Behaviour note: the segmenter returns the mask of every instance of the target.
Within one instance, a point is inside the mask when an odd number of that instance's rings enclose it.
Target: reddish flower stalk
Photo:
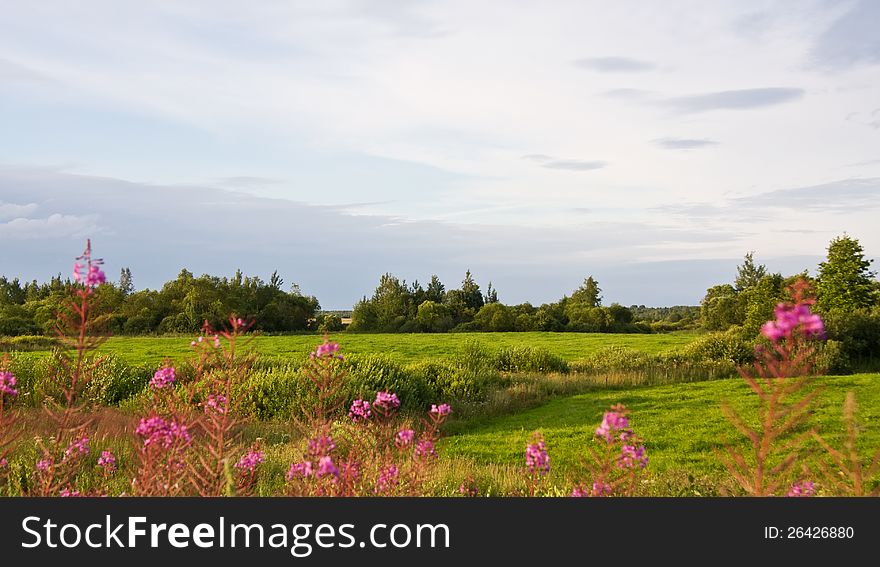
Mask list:
[[[752,391],[760,398],[758,427],[753,427],[727,403],[722,403],[722,410],[730,422],[749,440],[752,449],[750,457],[734,446],[728,446],[718,455],[732,476],[748,494],[755,496],[773,495],[789,481],[793,467],[802,455],[804,441],[812,435],[812,430],[791,439],[791,434],[808,419],[819,389],[808,391],[816,350],[812,340],[823,338],[824,331],[821,319],[809,311],[813,302],[807,282],[801,278],[789,289],[794,302],[777,306],[775,320],[767,322],[762,328],[762,334],[769,340],[769,346],[759,345],[756,349],[756,359],[752,368],[740,367],[739,372]]]

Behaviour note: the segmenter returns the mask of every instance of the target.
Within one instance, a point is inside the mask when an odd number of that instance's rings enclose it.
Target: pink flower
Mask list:
[[[575,486],[572,491],[571,496],[572,497],[586,497],[590,496],[590,493],[586,490],[579,486]]]
[[[325,342],[317,346],[315,351],[310,354],[310,358],[313,359],[325,357],[332,358],[336,358],[342,361],[342,355],[335,355],[339,350],[339,344],[334,342],[325,341]]]
[[[64,458],[65,460],[71,457],[77,457],[89,453],[89,437],[83,437],[72,442],[66,449],[64,453]]]
[[[824,324],[820,316],[812,313],[808,304],[802,303],[794,305],[780,302],[774,310],[775,320],[767,321],[761,328],[761,333],[772,342],[776,342],[784,338],[790,338],[794,333],[799,332],[808,337],[824,338]]]
[[[312,468],[312,464],[309,460],[304,462],[292,464],[286,476],[287,480],[290,481],[296,478],[306,478],[311,476],[313,472]]]
[[[186,426],[179,424],[174,421],[167,421],[161,417],[157,416],[147,418],[142,418],[139,423],[135,431],[136,434],[145,439],[143,443],[144,447],[153,446],[159,446],[165,449],[171,448],[176,443],[185,446],[191,442],[191,436]]]
[[[51,465],[51,461],[48,459],[42,459],[37,462],[36,467],[39,471],[45,472],[48,471]]]
[[[0,371],[0,395],[5,394],[12,396],[18,396],[18,391],[14,387],[16,384],[16,377],[11,372],[5,371]]]
[[[112,452],[104,450],[96,463],[103,468],[108,472],[115,472],[117,465],[116,459]]]
[[[459,486],[458,489],[459,494],[469,497],[474,497],[478,496],[478,489],[476,485],[472,482],[468,483],[464,483]]]
[[[355,422],[368,420],[371,416],[370,403],[361,399],[357,399],[352,404],[348,416]]]
[[[439,416],[446,416],[450,414],[452,410],[449,404],[444,403],[439,405],[432,405],[429,413]]]
[[[173,384],[176,380],[175,368],[171,367],[164,367],[157,370],[150,382],[150,386],[156,389],[162,389]]]
[[[397,433],[395,442],[397,446],[401,448],[406,447],[412,444],[415,438],[415,434],[414,430],[410,429],[401,430]]]
[[[386,410],[396,409],[400,406],[400,402],[396,394],[382,391],[377,392],[375,401],[373,402],[373,406],[378,406]]]
[[[221,345],[221,343],[218,335],[215,335],[214,338],[214,346],[215,348],[219,348]]]
[[[376,486],[376,494],[386,494],[392,491],[397,486],[399,479],[399,469],[393,464],[383,468],[382,467]]]
[[[8,462],[6,458],[0,458],[0,470],[6,469],[8,465]]]
[[[322,476],[331,475],[335,476],[339,474],[338,470],[334,464],[330,456],[324,456],[319,459],[318,464],[317,476],[321,477]]]
[[[218,394],[209,394],[203,405],[204,412],[207,414],[212,411],[218,414],[225,414],[227,411],[227,405],[228,401],[225,396]]]
[[[330,436],[321,435],[310,440],[308,444],[308,454],[312,456],[327,456],[336,448],[336,444]]]
[[[415,454],[417,457],[426,458],[436,457],[437,455],[433,442],[429,440],[424,440],[417,443],[415,449]]]
[[[88,238],[86,247],[82,255],[76,258],[73,268],[73,277],[75,282],[85,284],[89,291],[95,287],[106,282],[106,276],[100,268],[104,260],[97,258],[92,258],[91,253],[91,242]]]
[[[613,441],[615,432],[621,431],[621,440],[624,440],[632,434],[628,429],[629,421],[627,417],[621,413],[613,411],[604,412],[603,420],[599,427],[595,430],[596,437],[604,438],[609,443]]]
[[[648,459],[645,448],[644,446],[635,447],[631,445],[624,445],[621,449],[621,454],[618,458],[618,466],[622,468],[633,469],[637,466],[644,469],[648,463]]]
[[[525,455],[526,466],[530,474],[537,473],[541,475],[547,474],[550,470],[550,459],[543,439],[538,438],[536,443],[527,444]]]
[[[786,495],[789,497],[809,497],[814,495],[815,491],[815,484],[811,481],[803,481],[793,484]]]
[[[235,468],[242,470],[247,470],[252,472],[256,469],[257,465],[265,461],[265,456],[264,452],[252,449],[250,449],[246,454],[242,456],[235,466]]]
[[[72,490],[68,488],[65,488],[60,491],[60,496],[63,497],[78,497],[80,496],[80,492],[76,490]]]
[[[592,484],[591,492],[591,496],[597,497],[598,496],[608,496],[612,494],[612,489],[610,485],[602,481],[597,481]]]

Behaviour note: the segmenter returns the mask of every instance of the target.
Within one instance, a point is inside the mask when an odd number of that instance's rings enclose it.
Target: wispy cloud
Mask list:
[[[615,56],[607,56],[605,57],[583,58],[574,61],[574,65],[581,68],[602,72],[611,73],[644,72],[655,69],[656,65],[650,62],[627,57]]]
[[[880,3],[875,0],[860,0],[855,2],[847,12],[833,22],[817,39],[810,53],[810,59],[812,63],[827,70],[842,70],[860,64],[873,65],[880,64],[880,34],[878,34],[878,22],[880,22]]]
[[[677,150],[686,150],[704,148],[718,145],[717,141],[706,139],[669,138],[663,138],[652,141],[654,144],[664,149]]]
[[[578,171],[589,171],[599,169],[606,167],[609,163],[599,160],[558,159],[544,154],[530,154],[521,157],[522,159],[538,163],[544,168],[561,170]]]
[[[716,110],[742,110],[773,106],[798,100],[804,96],[804,90],[799,88],[774,87],[720,91],[700,94],[667,98],[660,103],[678,112],[687,114],[704,112]]]

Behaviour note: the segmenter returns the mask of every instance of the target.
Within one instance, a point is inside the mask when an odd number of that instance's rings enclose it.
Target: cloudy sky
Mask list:
[[[0,2],[0,274],[42,279],[66,270],[88,236],[112,273],[130,265],[137,288],[157,287],[185,266],[197,273],[230,274],[237,268],[266,279],[274,269],[331,308],[345,308],[372,289],[383,271],[425,282],[433,272],[454,288],[469,268],[483,285],[492,280],[504,302],[555,300],[593,273],[603,287],[606,300],[650,305],[697,304],[707,286],[732,279],[737,262],[750,249],[774,271],[814,270],[830,238],[845,232],[860,239],[870,256],[880,256],[880,33],[880,1],[547,1],[290,1]]]

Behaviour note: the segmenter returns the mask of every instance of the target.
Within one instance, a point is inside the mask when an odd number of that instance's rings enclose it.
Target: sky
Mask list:
[[[389,271],[408,281],[426,282],[434,272],[452,289],[469,269],[484,289],[490,280],[505,303],[553,301],[575,289],[588,274],[599,280],[606,303],[657,305],[697,304],[708,286],[733,280],[736,266],[749,250],[773,272],[815,271],[831,238],[846,233],[860,240],[869,257],[880,256],[880,57],[880,2],[872,1],[491,1],[128,1],[106,0],[21,2],[0,0],[0,255],[0,273],[32,280],[66,272],[88,237],[113,279],[127,265],[138,289],[159,287],[185,267],[198,274],[232,275],[236,269],[267,279],[274,270],[331,309],[348,309]]]

